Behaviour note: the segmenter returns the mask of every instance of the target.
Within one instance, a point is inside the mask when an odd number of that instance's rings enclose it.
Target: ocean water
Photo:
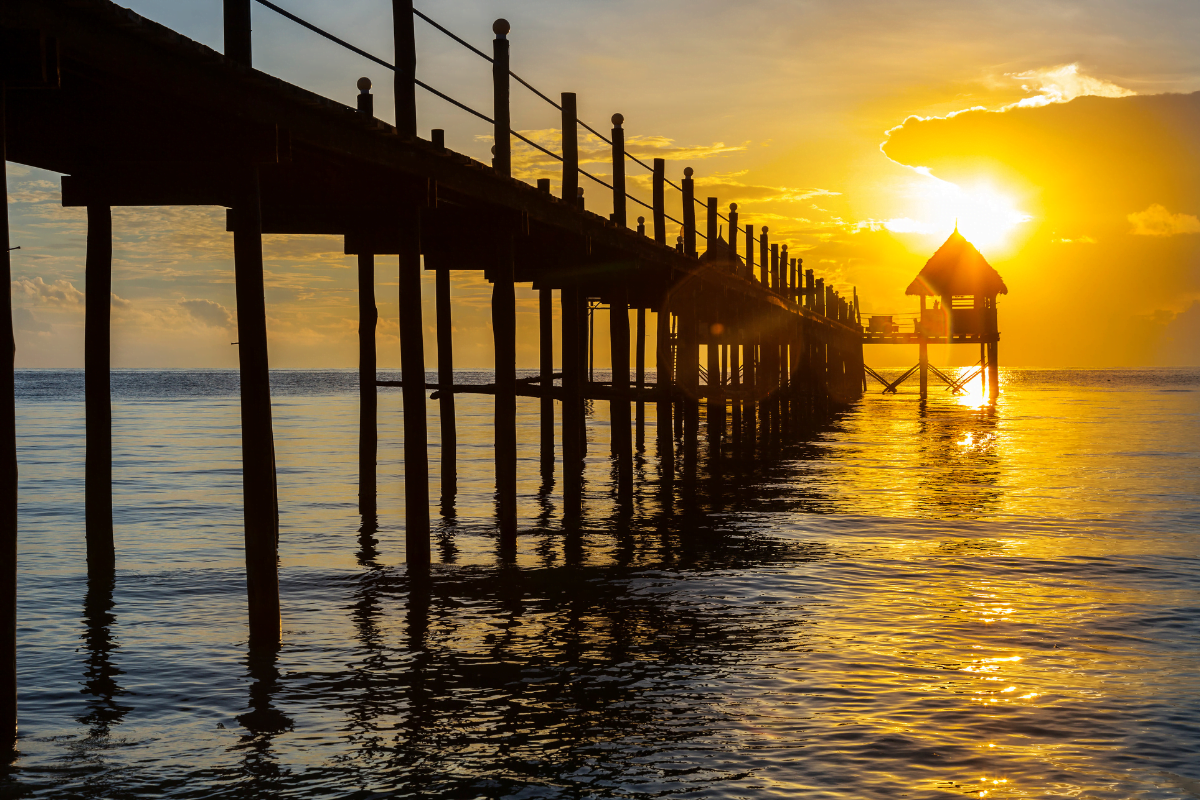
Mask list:
[[[84,566],[82,372],[23,371],[18,374],[20,493],[19,630],[20,754],[0,780],[2,797],[93,798],[673,797],[808,798],[1200,798],[1200,370],[1058,371],[1008,370],[995,406],[935,390],[929,401],[872,393],[828,422],[740,459],[703,452],[696,482],[675,481],[665,510],[652,404],[637,461],[634,510],[623,515],[614,504],[606,403],[590,408],[585,513],[579,526],[563,527],[559,476],[540,475],[537,400],[518,399],[520,539],[515,560],[502,558],[494,528],[491,398],[459,395],[457,494],[439,497],[437,402],[429,403],[434,534],[432,580],[411,583],[404,568],[402,413],[399,389],[380,389],[379,519],[364,521],[357,509],[357,386],[354,372],[275,372],[273,386],[281,520],[280,565],[284,644],[276,654],[248,655],[243,561],[237,375],[218,371],[120,371],[113,374],[116,578],[88,580]]]

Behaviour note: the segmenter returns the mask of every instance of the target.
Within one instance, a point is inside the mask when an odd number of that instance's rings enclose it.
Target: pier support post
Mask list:
[[[998,398],[998,341],[994,340],[987,345],[988,351],[987,361],[989,398],[994,401]]]
[[[281,631],[277,562],[279,527],[267,340],[263,268],[260,197],[257,167],[247,165],[244,169],[234,207],[234,251],[240,374],[245,540],[250,643],[252,647],[274,647],[279,644]]]
[[[402,380],[406,563],[410,569],[424,572],[430,566],[429,477],[425,374],[422,315],[421,274],[420,207],[415,202],[402,210],[397,221],[399,237],[398,275],[399,325]]]
[[[6,163],[6,88],[0,82],[0,179],[3,183],[4,201],[0,214],[0,337],[8,354],[0,360],[0,727],[0,752],[10,752],[15,749],[17,733],[17,685],[16,662],[17,582],[17,466],[15,427],[15,345],[11,297],[11,246],[8,211],[7,178],[3,168]]]
[[[378,402],[377,385],[377,361],[375,335],[378,315],[374,291],[374,254],[358,254],[359,344],[360,443],[359,450],[359,511],[362,516],[374,516],[377,511],[377,455],[378,435],[377,412]]]
[[[493,274],[493,286],[491,306],[495,353],[495,459],[498,520],[502,545],[515,545],[517,526],[516,494],[517,490],[516,393],[516,377],[515,373],[516,343],[514,258],[512,237],[508,234],[500,245],[502,250]]]
[[[678,348],[676,360],[678,379],[683,390],[684,456],[685,476],[694,477],[697,453],[699,416],[699,360],[698,323],[694,297],[687,297],[680,310],[678,329]]]
[[[554,385],[553,374],[553,289],[543,286],[539,291],[539,339],[540,385],[543,393],[540,400],[541,466],[543,481],[548,481],[552,475],[554,467],[554,403],[551,393]]]
[[[112,457],[110,363],[110,339],[112,252],[112,209],[106,205],[87,205],[88,226],[85,272],[85,426],[86,430],[85,531],[89,572],[113,570],[115,562],[112,511]]]
[[[673,475],[674,467],[673,404],[673,379],[674,369],[671,339],[671,312],[664,302],[657,313],[656,332],[657,445],[663,466],[663,481],[669,481]]]
[[[610,404],[610,427],[614,454],[617,460],[617,494],[619,503],[624,506],[631,504],[633,497],[633,478],[629,386],[630,382],[628,305],[626,291],[615,293],[610,302],[609,317],[613,399]]]
[[[926,399],[928,390],[928,347],[924,331],[924,313],[926,309],[926,298],[923,293],[920,297],[920,317],[918,321],[918,326],[921,330],[919,341],[919,390],[921,399]]]
[[[645,407],[644,397],[645,381],[646,309],[639,307],[636,312],[635,376],[635,383],[637,392],[636,409],[636,445],[639,450],[644,446],[644,429]]]
[[[444,510],[450,508],[457,491],[457,447],[455,395],[452,388],[454,383],[453,364],[453,322],[449,264],[435,264],[435,294],[436,334],[439,394],[439,413],[441,448],[440,470],[441,492],[441,504]]]
[[[565,286],[560,291],[562,338],[562,381],[563,391],[562,414],[563,482],[564,515],[569,519],[578,519],[582,511],[582,485],[584,422],[582,388],[584,364],[581,344],[585,322],[581,299],[582,290],[576,286]]]

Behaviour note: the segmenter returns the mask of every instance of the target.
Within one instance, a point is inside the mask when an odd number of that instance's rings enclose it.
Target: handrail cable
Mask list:
[[[294,22],[343,47],[394,72],[396,66],[330,33],[268,0],[255,1]],[[414,78],[415,85],[491,124],[495,124],[494,119],[458,101],[418,79]],[[414,8],[415,14],[454,40],[490,62],[494,60],[424,14]],[[510,133],[541,152],[559,161],[563,158],[514,130],[510,129]],[[510,75],[547,102],[561,110],[559,105],[525,81],[510,71]],[[609,145],[613,142],[578,118],[577,123]],[[580,173],[612,191],[611,185],[580,168]],[[626,192],[626,197],[653,211],[653,207]],[[624,151],[625,155],[646,169],[652,169],[639,159]],[[682,226],[680,221],[664,214],[664,218]],[[681,192],[681,187],[666,179],[667,184]],[[697,231],[697,235],[706,240],[707,236]],[[696,204],[704,206],[699,200],[695,199]],[[726,217],[719,215],[723,219],[728,221]]]

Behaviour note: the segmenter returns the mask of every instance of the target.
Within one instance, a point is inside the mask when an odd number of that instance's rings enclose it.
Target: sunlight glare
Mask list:
[[[906,217],[888,220],[884,225],[893,232],[941,234],[953,230],[956,223],[961,234],[983,251],[1008,244],[1010,236],[1018,225],[1031,220],[1032,216],[1018,209],[1013,198],[985,180],[966,188],[940,179],[923,169],[918,169],[924,179],[914,185],[910,196],[917,219]]]

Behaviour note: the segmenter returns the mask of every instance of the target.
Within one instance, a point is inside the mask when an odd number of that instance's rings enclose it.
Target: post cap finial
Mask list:
[[[640,224],[644,224],[645,222],[645,217],[643,216],[639,216],[636,221]]]
[[[693,176],[694,172],[693,168],[687,166],[684,170],[684,174],[685,178],[689,178],[689,179]]]
[[[730,211],[734,211],[735,212],[739,209],[737,203],[731,203],[729,207]]]
[[[684,238],[682,235],[678,235],[677,237],[677,241],[678,243],[682,243]]]
[[[506,19],[500,18],[493,23],[493,32],[499,36],[505,36],[510,32],[511,28],[509,23]]]
[[[372,81],[367,77],[360,77],[357,82],[357,87],[363,94],[368,93],[372,87]]]
[[[766,235],[769,231],[769,227],[764,225],[761,229],[761,233]]]
[[[782,243],[781,249],[785,251],[788,249],[788,246],[785,242],[783,245]]]
[[[577,196],[579,197],[583,197],[584,195],[584,187],[577,187]]]
[[[619,128],[623,125],[624,119],[623,115],[619,113],[612,114],[611,120],[614,127]]]

